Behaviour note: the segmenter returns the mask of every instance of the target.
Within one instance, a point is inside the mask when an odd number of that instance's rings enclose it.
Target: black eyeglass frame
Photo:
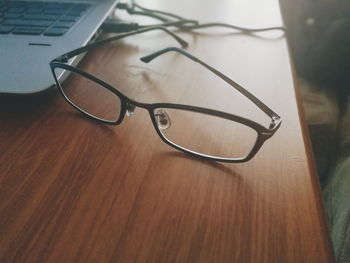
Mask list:
[[[92,119],[104,123],[114,125],[119,125],[123,120],[128,109],[133,109],[137,107],[145,109],[149,112],[154,128],[161,139],[170,146],[178,150],[194,156],[221,162],[238,163],[248,161],[254,157],[266,140],[273,136],[280,126],[282,121],[279,115],[278,115],[256,97],[241,86],[223,74],[197,58],[181,49],[174,47],[167,48],[153,53],[144,57],[140,58],[143,62],[147,63],[159,56],[170,51],[175,51],[185,56],[202,65],[232,86],[250,100],[272,119],[268,129],[254,121],[233,114],[206,108],[188,105],[169,103],[142,103],[129,98],[112,86],[103,80],[66,63],[73,57],[110,42],[129,36],[157,29],[160,29],[168,33],[176,39],[183,47],[187,46],[187,43],[170,31],[162,27],[153,27],[123,34],[96,42],[92,44],[74,50],[54,59],[50,63],[50,67],[56,83],[60,92],[66,100],[71,105],[80,112]],[[207,155],[190,150],[180,146],[168,140],[162,133],[158,127],[156,117],[154,111],[159,108],[165,108],[176,109],[195,112],[222,118],[242,124],[251,128],[257,132],[257,138],[253,147],[249,153],[244,157],[238,158],[227,158]],[[55,71],[57,68],[78,74],[100,85],[116,95],[120,99],[121,105],[120,115],[116,121],[109,121],[94,116],[75,105],[66,95],[57,78]]]

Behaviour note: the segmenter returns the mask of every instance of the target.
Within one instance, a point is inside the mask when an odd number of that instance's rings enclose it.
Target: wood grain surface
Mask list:
[[[148,112],[138,108],[118,126],[100,124],[85,118],[71,107],[57,91],[37,97],[0,97],[0,262],[221,262],[305,262],[310,263],[333,262],[333,257],[319,187],[306,132],[298,108],[286,40],[280,32],[270,32],[257,35],[246,35],[224,29],[210,30],[194,34],[178,32],[190,44],[188,51],[229,76],[254,94],[283,117],[282,126],[250,162],[239,164],[226,164],[198,159],[172,149],[159,138],[152,125]],[[165,55],[148,64],[143,64],[137,58],[165,47],[178,45],[161,31],[134,37],[106,46],[87,55],[79,67],[102,78],[129,97],[142,102],[173,102],[206,107],[229,112],[249,118],[266,126],[269,120],[244,97],[198,65],[177,54]],[[213,0],[145,1],[139,2],[148,7],[173,11],[186,17],[199,19],[204,22],[219,21],[250,27],[264,27],[282,25],[278,4],[275,0],[260,1],[228,0],[217,1]]]

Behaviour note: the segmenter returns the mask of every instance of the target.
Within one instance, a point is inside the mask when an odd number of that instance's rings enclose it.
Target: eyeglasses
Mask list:
[[[153,27],[120,35],[99,41],[64,54],[50,62],[51,71],[62,95],[73,107],[88,117],[102,123],[118,125],[123,121],[125,114],[132,115],[137,106],[148,111],[155,130],[162,140],[169,145],[179,150],[195,156],[222,162],[245,162],[254,157],[265,141],[271,137],[277,131],[281,124],[281,117],[256,97],[237,83],[220,72],[182,49],[174,47],[169,47],[140,58],[143,62],[147,63],[168,52],[176,52],[203,66],[226,82],[251,101],[271,119],[269,127],[267,128],[251,120],[232,114],[211,109],[188,105],[169,103],[142,103],[131,99],[103,80],[78,68],[68,64],[70,59],[107,43],[133,35],[144,33],[153,30],[162,30],[174,38],[184,49],[188,43],[164,27]],[[69,77],[63,82],[62,73],[69,73]]]

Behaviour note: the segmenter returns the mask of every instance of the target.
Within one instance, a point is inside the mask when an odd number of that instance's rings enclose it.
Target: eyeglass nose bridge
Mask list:
[[[134,114],[136,107],[136,106],[129,102],[127,102],[126,105],[126,115],[128,116],[132,116]]]

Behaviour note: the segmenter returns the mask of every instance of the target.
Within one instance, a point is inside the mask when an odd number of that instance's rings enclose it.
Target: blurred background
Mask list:
[[[287,35],[291,56],[294,64],[296,87],[302,102],[304,114],[310,137],[323,195],[324,204],[328,217],[328,223],[337,263],[350,263],[350,257],[350,127],[350,0],[280,0],[282,13],[287,30]]]

